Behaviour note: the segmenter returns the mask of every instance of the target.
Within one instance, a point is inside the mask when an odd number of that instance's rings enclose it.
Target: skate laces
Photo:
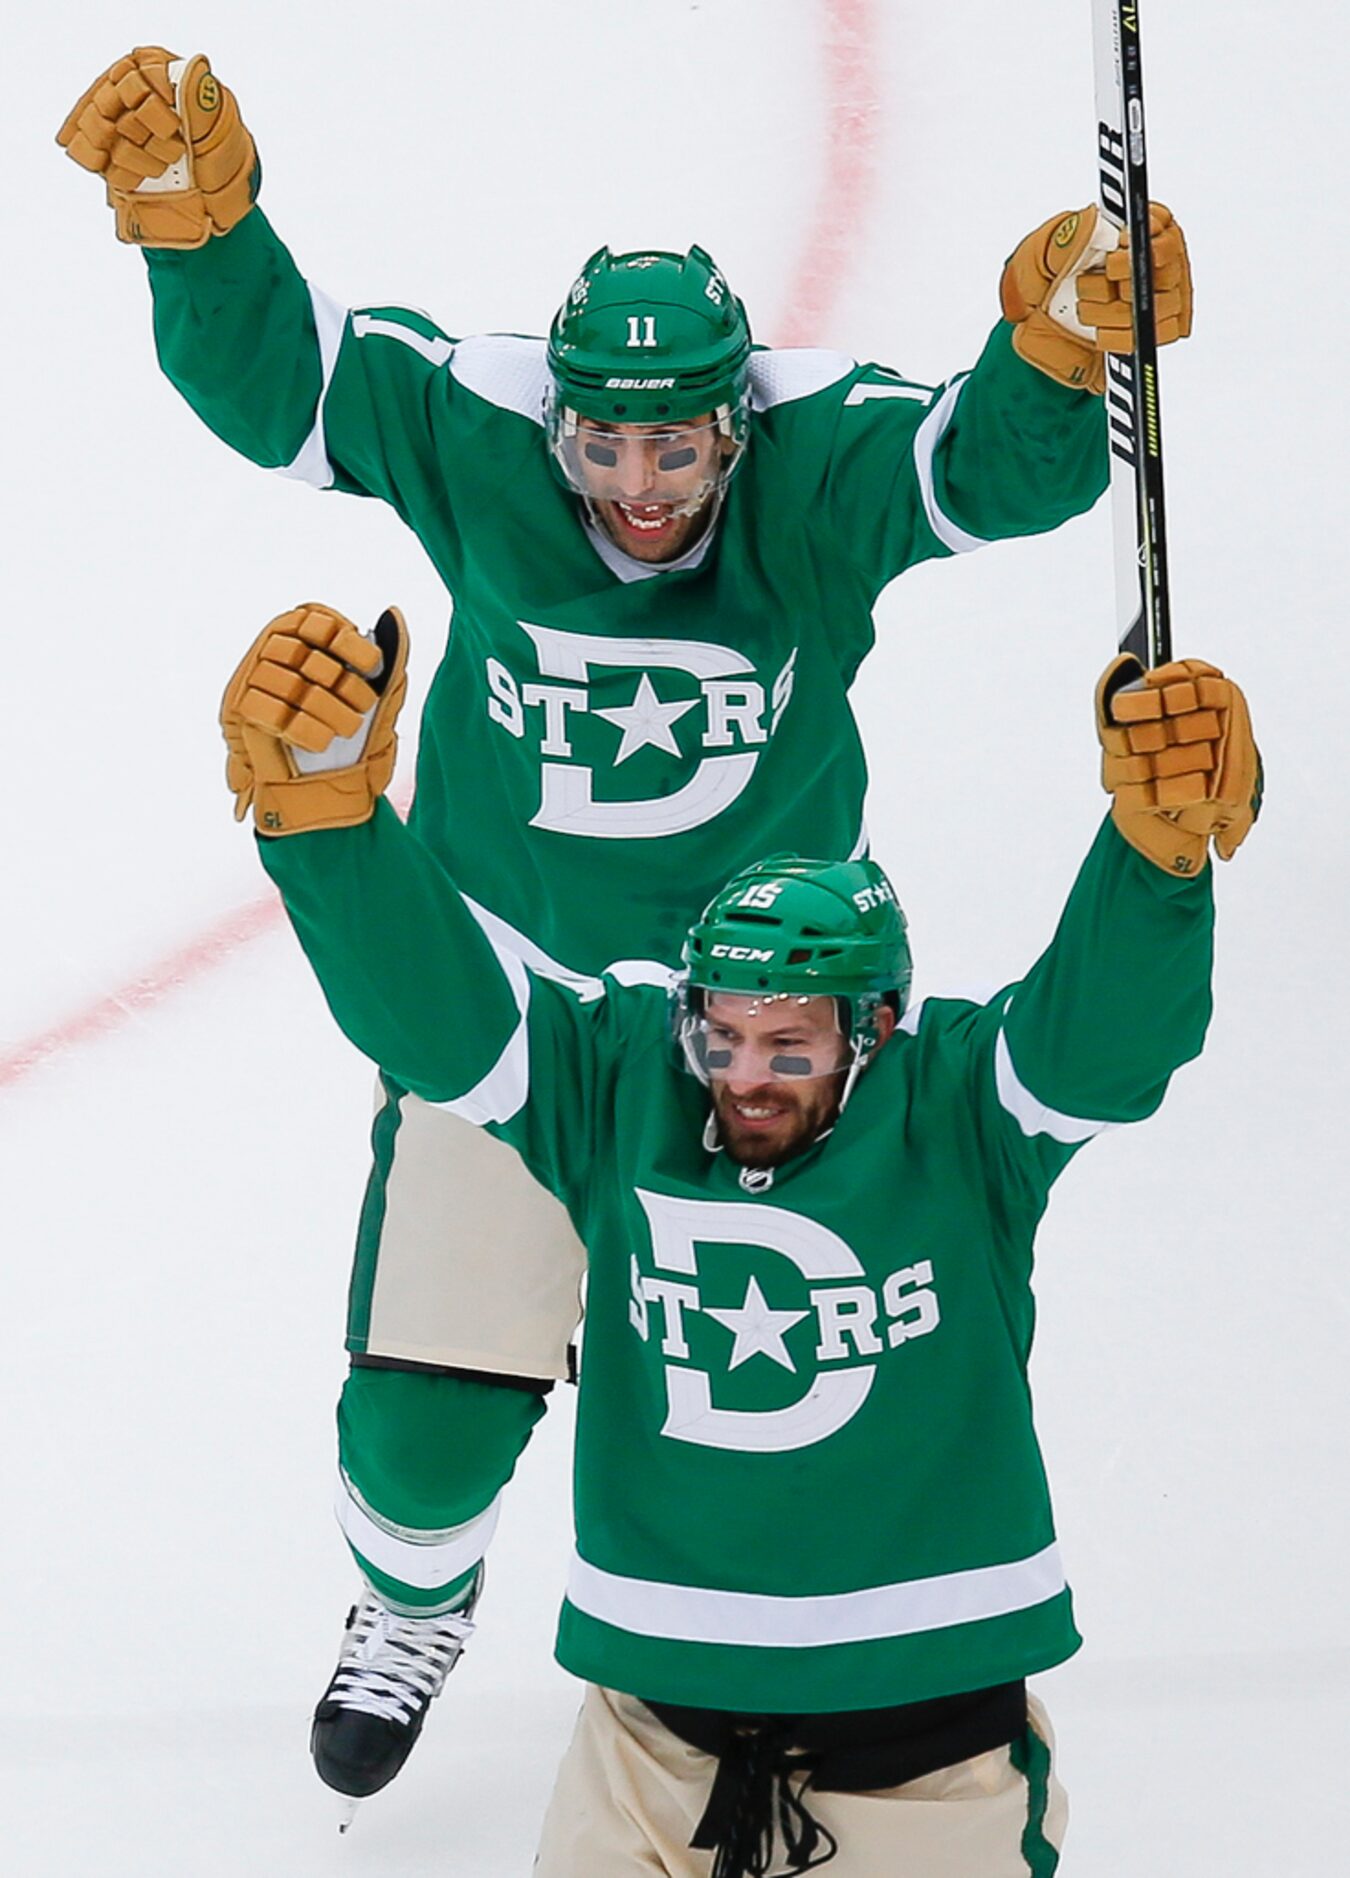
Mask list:
[[[355,1608],[342,1644],[338,1667],[326,1698],[345,1708],[403,1724],[410,1722],[439,1693],[476,1625],[463,1610],[418,1619],[393,1613],[367,1590]]]

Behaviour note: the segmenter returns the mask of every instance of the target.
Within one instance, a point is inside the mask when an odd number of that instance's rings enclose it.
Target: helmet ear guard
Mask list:
[[[855,998],[839,998],[841,1031],[855,1042],[860,1049],[864,1062],[873,1053],[880,1041],[878,1018],[880,1010],[890,1002],[890,1008],[895,1009],[896,992],[874,992],[859,993]]]

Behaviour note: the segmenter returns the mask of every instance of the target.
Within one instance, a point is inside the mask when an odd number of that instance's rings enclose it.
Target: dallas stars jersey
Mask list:
[[[1028,1395],[1033,1235],[1052,1183],[1085,1139],[1154,1110],[1173,1068],[1199,1051],[1208,1017],[1212,930],[1211,878],[1173,879],[1148,864],[1106,822],[1079,876],[1052,944],[1028,975],[986,1004],[932,1000],[911,1014],[863,1075],[831,1136],[763,1181],[744,1174],[707,1140],[708,1093],[675,1063],[662,991],[610,981],[588,1001],[500,954],[427,850],[385,805],[360,829],[261,841],[262,854],[343,1029],[412,1090],[501,1135],[567,1205],[589,1252],[588,1321],[577,1424],[575,1555],[558,1640],[559,1661],[577,1675],[654,1700],[750,1712],[882,1707],[1002,1683],[1054,1665],[1078,1646]]]
[[[472,897],[514,930],[526,958],[596,973],[621,956],[674,961],[690,916],[735,869],[773,850],[840,858],[861,851],[865,765],[846,692],[873,638],[871,607],[881,587],[907,567],[997,538],[1049,529],[1090,506],[1106,485],[1107,457],[1101,400],[1063,389],[1016,358],[1003,325],[973,371],[937,391],[830,351],[757,351],[750,367],[756,416],[748,450],[713,534],[676,567],[642,567],[585,526],[581,505],[552,476],[543,431],[545,342],[499,334],[452,341],[428,318],[393,306],[347,311],[308,287],[259,210],[197,252],[148,251],[163,368],[212,428],[245,455],[324,488],[385,499],[416,532],[454,599],[453,631],[423,717],[413,825]]]

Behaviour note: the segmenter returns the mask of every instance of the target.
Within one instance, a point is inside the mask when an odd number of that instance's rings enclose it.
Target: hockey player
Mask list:
[[[238,804],[253,806],[263,856],[336,1017],[354,1043],[425,1100],[478,1120],[566,1204],[590,1252],[588,1321],[577,1425],[576,1547],[557,1644],[561,1664],[591,1684],[544,1828],[538,1878],[615,1878],[639,1870],[723,1878],[837,1862],[840,1877],[1005,1878],[1054,1872],[1064,1818],[1044,1715],[1023,1681],[1079,1647],[1027,1395],[1033,1235],[1051,1185],[1086,1139],[1154,1112],[1174,1068],[1199,1053],[1209,1015],[1213,907],[1208,845],[1230,859],[1259,808],[1259,766],[1241,691],[1208,663],[1186,660],[1149,673],[1118,657],[1098,685],[1096,715],[1112,805],[1042,959],[986,1004],[936,999],[908,1009],[909,938],[891,886],[874,862],[760,861],[725,884],[690,930],[674,992],[607,979],[578,993],[526,968],[417,836],[380,800],[401,689],[403,622],[384,614],[373,646],[335,615],[313,609],[272,622],[234,675],[222,710]],[[335,748],[330,731],[333,695],[361,718],[356,735]],[[302,656],[326,634],[323,663]]]
[[[637,977],[674,965],[689,917],[739,864],[774,847],[844,858],[863,852],[864,763],[846,692],[872,640],[871,606],[883,585],[914,563],[1052,527],[1091,506],[1107,480],[1101,391],[1106,347],[1128,342],[1123,255],[1108,253],[1093,213],[1051,219],[1020,244],[1002,275],[1002,319],[974,369],[936,390],[834,352],[753,350],[744,310],[706,253],[593,255],[568,293],[547,341],[498,335],[452,340],[424,315],[388,305],[346,310],[306,283],[257,205],[258,157],[233,96],[201,59],[144,46],[118,62],[80,99],[59,136],[73,159],[104,176],[120,237],[145,250],[162,367],[212,430],[253,460],[324,488],[385,499],[412,526],[455,599],[454,628],[423,719],[413,825],[507,946],[536,970],[577,985],[610,968]],[[385,1075],[353,1273],[347,1339],[354,1366],[341,1403],[339,1517],[369,1585],[315,1738],[322,1745],[348,1706],[351,1763],[319,1755],[326,1779],[368,1793],[396,1768],[462,1639],[500,1483],[567,1363],[583,1257],[567,1217],[494,1141]],[[1191,285],[1179,229],[1159,210],[1154,252],[1161,337],[1189,329]]]

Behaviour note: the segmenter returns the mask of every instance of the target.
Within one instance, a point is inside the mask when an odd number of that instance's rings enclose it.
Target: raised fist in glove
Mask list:
[[[231,92],[219,83],[202,54],[181,61],[162,47],[139,47],[117,62],[91,86],[70,113],[56,138],[75,162],[104,177],[120,240],[152,248],[195,249],[235,226],[254,206],[260,174],[256,151]]]
[[[236,797],[236,819],[242,819],[251,804],[258,832],[271,836],[358,825],[370,819],[392,776],[397,752],[395,725],[406,692],[407,628],[397,608],[384,610],[369,637],[332,609],[317,604],[301,606],[274,619],[257,639],[229,682],[219,716],[228,749],[227,782]]]
[[[1006,264],[1000,286],[1003,315],[1014,324],[1013,344],[1020,356],[1066,386],[1102,393],[1105,383],[1105,353],[1133,351],[1131,277],[1128,232],[1116,228],[1094,205],[1047,221],[1022,242]],[[1190,335],[1192,317],[1192,278],[1183,232],[1164,205],[1151,203],[1150,217],[1156,339],[1160,346]]]
[[[1154,864],[1175,875],[1193,875],[1204,867],[1211,835],[1221,859],[1230,860],[1259,814],[1262,788],[1261,765],[1243,692],[1217,668],[1201,660],[1178,660],[1146,672],[1136,658],[1121,654],[1105,669],[1096,691],[1097,728],[1103,751],[1102,786],[1113,795],[1112,820],[1125,839]]]

